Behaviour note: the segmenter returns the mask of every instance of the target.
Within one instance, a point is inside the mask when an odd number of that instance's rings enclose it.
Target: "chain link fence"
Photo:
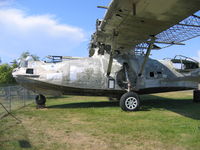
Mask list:
[[[35,94],[32,92],[27,90],[20,86],[8,86],[6,87],[0,87],[0,118],[6,114],[7,114],[7,111],[6,112],[5,107],[8,111],[8,112],[12,112],[12,111],[23,107],[33,102],[34,102]]]

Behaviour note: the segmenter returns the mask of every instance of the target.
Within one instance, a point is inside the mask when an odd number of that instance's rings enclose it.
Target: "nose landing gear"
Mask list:
[[[200,103],[200,90],[194,90],[193,93],[193,102],[196,103]]]
[[[37,109],[41,109],[47,107],[45,105],[46,101],[46,97],[44,95],[40,94],[36,96],[35,101],[37,105],[36,107]]]

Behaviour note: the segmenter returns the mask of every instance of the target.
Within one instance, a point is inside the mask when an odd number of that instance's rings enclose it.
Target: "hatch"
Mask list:
[[[179,72],[189,72],[194,70],[195,69],[199,68],[199,62],[189,57],[188,57],[181,55],[176,55],[172,60],[171,58],[171,62],[172,62],[175,69]]]

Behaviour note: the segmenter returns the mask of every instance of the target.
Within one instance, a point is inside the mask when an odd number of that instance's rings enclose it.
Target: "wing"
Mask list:
[[[200,9],[200,0],[137,0],[113,0],[108,8],[108,9],[103,20],[97,22],[97,30],[93,36],[92,43],[101,43],[107,45],[112,45],[113,41],[113,35],[117,35],[115,42],[115,49],[122,51],[132,50],[137,45],[143,43],[148,43],[150,36],[154,36],[157,38],[156,43],[175,44],[183,41],[200,35],[200,19],[198,16],[192,15]],[[187,30],[187,36],[185,35]],[[191,31],[193,33],[191,36]]]

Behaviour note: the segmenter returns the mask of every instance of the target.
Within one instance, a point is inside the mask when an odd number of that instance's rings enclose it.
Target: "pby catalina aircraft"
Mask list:
[[[182,42],[200,35],[200,17],[195,14],[200,8],[200,0],[121,0],[112,0],[108,7],[100,6],[98,7],[107,9],[105,16],[102,20],[97,20],[96,25],[96,31],[92,36],[89,49],[89,58],[83,58],[64,57],[54,56],[48,56],[53,60],[49,61],[33,61],[27,58],[21,65],[21,66],[13,71],[13,75],[20,84],[26,88],[40,94],[35,98],[38,105],[44,106],[46,101],[45,95],[59,95],[63,94],[70,95],[106,96],[119,99],[121,109],[125,111],[133,111],[139,109],[140,103],[139,94],[146,94],[150,93],[174,91],[191,89],[195,89],[194,96],[194,101],[197,102],[200,96],[198,89],[198,84],[200,81],[200,73],[199,62],[187,57],[179,55],[172,59],[156,60],[149,58],[151,51],[173,45],[184,45]]]

